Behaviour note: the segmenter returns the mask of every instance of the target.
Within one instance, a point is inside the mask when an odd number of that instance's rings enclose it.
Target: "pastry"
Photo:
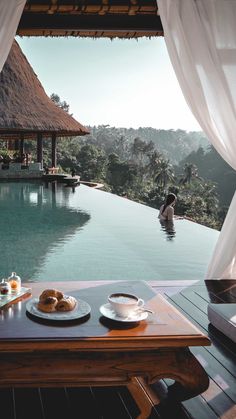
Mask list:
[[[56,300],[61,300],[63,297],[63,293],[55,289],[47,289],[43,291],[39,297],[39,301],[41,302],[42,301],[48,297],[54,297],[58,299]]]
[[[40,311],[47,312],[52,312],[56,311],[56,307],[58,303],[58,301],[56,297],[50,297],[50,296],[38,302],[38,308]]]
[[[76,299],[74,297],[70,296],[65,296],[57,303],[56,308],[57,311],[70,311],[74,309],[76,305]]]

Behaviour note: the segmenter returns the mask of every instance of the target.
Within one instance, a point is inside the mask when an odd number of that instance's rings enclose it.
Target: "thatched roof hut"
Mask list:
[[[14,41],[10,52],[8,58],[0,75],[0,138],[6,137],[15,138],[19,138],[23,132],[25,138],[36,138],[39,132],[45,137],[50,137],[55,133],[57,137],[87,135],[89,131],[66,112],[55,104],[46,94],[43,87],[16,41]]]
[[[7,60],[0,75],[0,139],[15,139],[16,144],[15,149],[19,149],[21,157],[24,153],[24,139],[37,139],[37,162],[43,165],[43,138],[51,137],[52,143],[51,163],[53,168],[57,166],[56,151],[56,145],[57,137],[65,137],[86,135],[90,132],[66,112],[55,104],[47,95],[33,70],[16,41],[14,41]]]
[[[157,36],[163,36],[163,29],[158,11],[157,0],[68,0],[64,1],[54,0],[27,0],[17,31],[17,35],[28,36],[65,36],[86,37],[133,38]]]

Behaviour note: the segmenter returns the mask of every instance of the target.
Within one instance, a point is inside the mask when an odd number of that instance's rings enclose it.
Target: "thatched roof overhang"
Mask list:
[[[47,95],[33,70],[16,41],[14,41],[10,52],[8,58],[0,75],[0,138],[20,138],[23,133],[25,138],[36,138],[38,132],[42,133],[43,137],[50,137],[55,134],[57,137],[86,135],[90,132],[66,112],[57,106]]]
[[[156,0],[27,0],[18,28],[17,34],[23,36],[63,36],[86,37],[133,38],[144,37],[163,36],[163,30],[157,6]]]

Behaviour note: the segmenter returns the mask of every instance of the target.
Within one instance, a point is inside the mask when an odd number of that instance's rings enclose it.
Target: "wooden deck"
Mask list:
[[[192,281],[187,282],[161,281],[152,283],[154,289],[165,297],[203,331],[209,334],[213,346],[192,348],[193,352],[207,372],[210,378],[210,386],[206,392],[190,400],[175,405],[165,404],[166,387],[171,383],[167,380],[156,383],[152,386],[153,392],[157,394],[162,401],[154,403],[153,410],[148,419],[181,419],[185,418],[208,419],[222,418],[227,419],[236,419],[236,345],[215,329],[209,323],[207,315],[207,306],[210,299],[215,302],[236,301],[236,282],[224,282],[224,291],[217,280],[217,290],[214,286],[215,281],[209,281],[207,289],[204,283],[200,284]],[[67,418],[74,419],[133,419],[138,418],[139,410],[128,390],[124,387],[112,388],[93,387],[89,388],[64,388],[0,389],[0,406],[4,419],[63,419]]]

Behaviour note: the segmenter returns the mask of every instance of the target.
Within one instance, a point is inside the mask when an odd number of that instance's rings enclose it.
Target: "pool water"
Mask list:
[[[159,222],[157,210],[115,195],[81,185],[73,190],[69,187],[55,183],[47,185],[39,182],[25,182],[0,182],[0,274],[2,278],[8,276],[12,271],[16,271],[23,281],[93,280],[187,280],[204,279],[208,264],[219,235],[218,231],[184,220],[175,220],[174,227],[166,230]]]

